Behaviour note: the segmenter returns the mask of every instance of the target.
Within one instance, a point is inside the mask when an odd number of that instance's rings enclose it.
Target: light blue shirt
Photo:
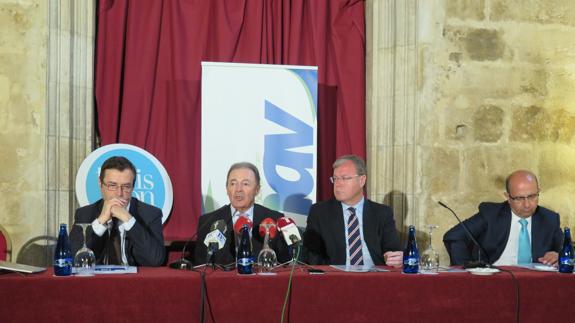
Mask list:
[[[363,215],[364,197],[355,205],[347,205],[343,202],[341,203],[343,212],[344,222],[345,237],[346,249],[346,266],[350,266],[349,243],[348,244],[347,234],[348,236],[347,228],[349,221],[350,213],[348,210],[349,206],[355,208],[355,212],[359,222],[359,227],[360,235],[362,243],[362,250],[363,260],[364,266],[369,267],[375,266],[369,252],[367,246],[365,242],[363,231]]]
[[[232,217],[233,224],[235,225],[235,224],[239,217],[241,215],[246,216],[253,224],[253,217],[254,205],[252,205],[249,209],[244,212],[243,213],[238,211],[230,204],[231,213]]]

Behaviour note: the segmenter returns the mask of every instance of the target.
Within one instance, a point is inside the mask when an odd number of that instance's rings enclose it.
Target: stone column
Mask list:
[[[94,108],[93,85],[95,18],[95,1],[51,0],[48,4],[47,97],[46,108],[46,162],[47,176],[46,235],[57,236],[59,223],[72,224],[74,211],[78,205],[75,196],[75,176],[81,162],[94,146]]]
[[[418,212],[417,159],[418,148],[417,143],[419,102],[417,93],[418,75],[418,41],[417,28],[418,0],[374,0],[366,2],[367,84],[366,112],[367,116],[367,158],[369,178],[368,189],[369,198],[393,206],[397,228],[405,234],[407,225],[413,224],[417,226],[419,220],[417,216]]]

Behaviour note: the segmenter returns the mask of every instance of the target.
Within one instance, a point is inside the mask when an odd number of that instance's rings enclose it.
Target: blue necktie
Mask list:
[[[521,224],[521,228],[519,236],[518,257],[518,263],[521,264],[532,263],[531,245],[527,227],[528,222],[524,219],[520,219],[519,222]]]
[[[349,256],[351,265],[363,265],[362,247],[362,243],[359,228],[359,222],[353,207],[349,207],[348,210],[350,214],[348,221],[347,231],[348,235],[347,236],[349,248]]]

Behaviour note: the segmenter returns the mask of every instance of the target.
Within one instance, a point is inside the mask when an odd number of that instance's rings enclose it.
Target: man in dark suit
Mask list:
[[[115,156],[108,159],[102,165],[99,178],[99,182],[102,198],[94,203],[77,209],[75,215],[75,223],[91,223],[87,230],[87,247],[93,250],[96,256],[97,264],[127,264],[135,266],[162,266],[165,256],[165,250],[162,229],[162,210],[131,197],[136,177],[136,168],[127,158]],[[73,256],[83,243],[83,235],[79,226],[74,225],[70,235]]]
[[[210,231],[215,229],[211,227],[220,219],[225,223],[225,243],[223,248],[214,253],[214,263],[222,265],[230,265],[236,261],[236,242],[232,227],[240,216],[248,217],[253,223],[252,234],[252,250],[255,261],[265,242],[259,233],[259,224],[266,218],[271,218],[275,221],[284,215],[255,203],[255,198],[260,190],[260,175],[256,166],[247,162],[240,162],[232,165],[227,173],[226,188],[230,204],[222,207],[210,213],[201,216],[198,225],[198,232],[194,255],[196,264],[203,264],[208,262],[208,251],[204,239]],[[275,252],[279,262],[285,262],[290,259],[287,245],[279,235],[270,241],[270,246]]]
[[[504,194],[507,200],[502,203],[480,203],[479,212],[464,222],[473,236],[483,248],[480,259],[496,265],[511,265],[538,262],[549,265],[557,265],[558,256],[562,243],[559,214],[538,205],[538,199],[540,190],[536,176],[531,171],[519,170],[510,174],[506,180],[506,190]],[[444,234],[443,240],[448,251],[453,265],[463,265],[472,260],[478,260],[478,251],[474,249],[471,241],[462,225],[458,224]]]
[[[392,209],[387,206],[365,199],[363,195],[363,188],[366,182],[367,175],[365,164],[362,159],[354,155],[347,155],[339,158],[333,163],[334,175],[330,178],[334,186],[335,199],[313,204],[308,215],[306,230],[304,234],[304,244],[307,254],[307,261],[312,264],[357,265],[383,265],[402,266],[403,253],[400,249],[400,244],[394,221]]]

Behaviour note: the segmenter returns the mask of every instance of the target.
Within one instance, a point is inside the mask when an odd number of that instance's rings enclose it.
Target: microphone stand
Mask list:
[[[206,265],[211,265],[213,271],[214,270],[216,269],[215,258],[215,254],[218,249],[218,244],[214,242],[210,242],[208,249]]]
[[[300,260],[299,259],[303,245],[303,244],[302,240],[297,239],[296,235],[292,235],[289,237],[293,244],[287,247],[292,247],[292,251],[296,251],[293,254],[292,259],[286,262],[279,264],[274,267],[274,269],[281,267],[286,267],[292,265],[292,266],[297,265],[301,265],[305,267],[306,268],[313,268],[313,267],[306,263]]]
[[[450,211],[455,217],[463,228],[466,233],[471,240],[478,249],[478,260],[476,261],[471,260],[464,264],[463,268],[488,268],[492,267],[490,263],[487,263],[481,260],[481,251],[483,250],[487,257],[488,257],[482,247],[475,238],[464,222],[461,221],[461,220],[454,211],[441,201],[438,201],[438,204]]]

